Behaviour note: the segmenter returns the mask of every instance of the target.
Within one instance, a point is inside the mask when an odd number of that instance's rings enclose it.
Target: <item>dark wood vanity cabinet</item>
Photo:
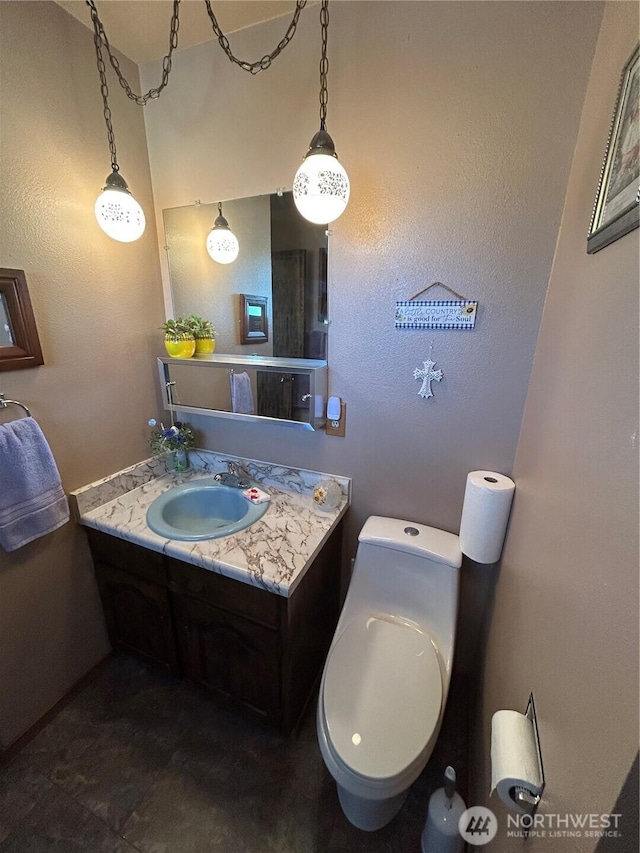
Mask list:
[[[171,675],[178,675],[178,670],[169,591],[166,584],[166,574],[163,555],[148,550],[108,535],[90,531],[90,541],[98,585],[102,599],[107,627],[111,641],[115,648],[135,655],[158,666]]]
[[[173,599],[177,645],[180,652],[181,671],[186,679],[205,688],[209,692],[224,700],[231,700],[268,719],[277,719],[280,709],[279,642],[278,632],[264,627],[251,621],[179,594],[175,594]]]
[[[178,675],[178,671],[169,593],[166,588],[96,559],[94,564],[108,631],[113,647],[132,654],[160,667],[170,675]]]
[[[113,647],[139,657],[202,688],[218,700],[246,710],[287,733],[297,724],[321,671],[339,615],[339,591],[342,524],[338,525],[289,599],[91,529],[87,530],[109,633]]]

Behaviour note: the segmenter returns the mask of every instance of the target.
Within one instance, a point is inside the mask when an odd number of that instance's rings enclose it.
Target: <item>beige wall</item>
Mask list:
[[[638,37],[638,4],[616,2],[607,4],[587,92],[537,348],[514,469],[517,490],[498,587],[486,661],[486,676],[477,740],[475,801],[485,800],[489,785],[488,740],[491,714],[502,707],[523,710],[530,690],[535,693],[547,784],[540,815],[611,811],[638,747],[638,230],[591,256],[586,255],[586,237],[619,77]],[[556,840],[532,838],[521,848],[530,851],[569,850],[584,853],[595,850],[597,839]],[[490,849],[512,853],[521,847],[501,831]],[[636,850],[628,829],[624,840],[612,840],[611,849]],[[622,833],[632,819],[629,810],[622,818]],[[501,819],[506,813],[496,799],[493,806]]]
[[[347,212],[333,225],[329,252],[330,390],[348,403],[347,436],[343,439],[268,427],[192,418],[211,448],[352,476],[355,480],[349,543],[367,515],[375,513],[405,517],[458,531],[466,472],[479,467],[511,472],[536,337],[601,9],[595,3],[335,2],[331,6],[328,128],[351,178],[352,196]],[[215,42],[184,50],[175,59],[170,85],[145,113],[157,218],[165,207],[271,192],[288,187],[318,125],[319,8],[311,5],[303,12],[297,36],[268,71],[254,78],[230,63]],[[481,303],[474,332],[395,331],[394,300],[408,298],[436,279]],[[281,19],[233,35],[233,48],[243,59],[260,56],[280,39],[286,23]],[[431,401],[420,399],[412,371],[428,358],[433,340],[433,358],[445,374]],[[140,69],[145,86],[158,79],[158,65]]]
[[[156,329],[163,317],[153,206],[142,114],[113,81],[111,103],[122,172],[147,214],[147,232],[136,245],[124,245],[109,239],[98,227],[93,214],[94,201],[111,169],[91,33],[54,3],[4,2],[0,4],[1,113],[0,202],[1,215],[0,266],[25,269],[45,359],[45,367],[0,373],[0,391],[27,404],[49,440],[67,491],[120,469],[149,455],[146,440],[148,418],[157,413],[153,353],[162,340]],[[71,524],[8,555],[0,550],[0,746],[6,746],[48,710],[108,649],[99,601],[84,537]],[[123,59],[124,71],[136,80],[136,67]],[[2,423],[16,416],[12,408],[0,414]]]

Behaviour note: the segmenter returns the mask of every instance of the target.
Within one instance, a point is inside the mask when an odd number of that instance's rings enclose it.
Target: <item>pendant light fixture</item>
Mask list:
[[[94,0],[85,0],[93,23],[94,39],[103,103],[103,109],[111,155],[112,173],[107,177],[104,188],[95,205],[95,215],[100,226],[111,238],[124,242],[132,242],[141,236],[145,228],[144,212],[132,195],[124,178],[120,175],[110,111],[103,48],[122,88],[128,97],[138,105],[144,107],[150,99],[157,99],[167,85],[172,66],[172,55],[178,44],[180,0],[173,0],[169,37],[169,49],[162,62],[162,74],[159,86],[150,88],[145,94],[136,94],[120,68],[119,60],[112,50],[103,25],[100,20]],[[306,6],[308,0],[295,0],[295,7],[292,18],[284,36],[271,52],[252,62],[241,60],[233,54],[227,37],[220,28],[209,0],[205,2],[212,26],[220,46],[229,58],[243,70],[255,75],[267,69],[287,46],[295,35],[302,9]],[[238,255],[238,242],[230,230],[219,205],[220,215],[217,219],[207,241],[207,249],[212,258],[221,263],[231,263]],[[323,29],[324,47],[323,61],[325,65],[324,76],[324,110],[326,114],[326,22]],[[328,23],[328,13],[323,2],[324,13]],[[327,134],[327,139],[332,150],[333,144]]]
[[[94,211],[99,225],[108,236],[120,242],[132,242],[138,239],[144,233],[146,222],[144,212],[139,204],[132,195],[125,181],[119,173],[117,163],[112,164],[113,172],[107,177],[105,186],[96,201]]]
[[[326,129],[326,117],[328,97],[327,84],[328,63],[327,50],[328,25],[329,21],[328,0],[322,0],[320,14],[322,41],[322,52],[320,66],[320,128],[311,141],[309,149],[294,179],[293,194],[296,206],[303,217],[316,224],[326,224],[335,220],[343,213],[349,200],[350,186],[346,172],[338,160],[333,141]]]
[[[97,14],[93,15],[96,6],[92,7],[92,16],[94,27],[94,40],[103,101],[103,109],[111,157],[112,172],[107,178],[102,192],[96,201],[94,210],[97,221],[102,230],[110,237],[121,242],[134,242],[144,233],[146,223],[144,213],[141,207],[132,195],[125,180],[119,173],[115,140],[108,101],[108,88],[102,51],[102,38]]]
[[[208,235],[206,244],[207,252],[213,260],[221,264],[229,264],[236,260],[239,252],[239,244],[236,237],[230,229],[227,221],[222,214],[222,209],[220,201],[218,204],[218,216],[215,221],[212,229]]]

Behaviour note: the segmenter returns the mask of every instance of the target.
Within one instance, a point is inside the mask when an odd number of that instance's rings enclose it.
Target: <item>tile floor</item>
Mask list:
[[[438,785],[447,762],[457,768],[464,797],[466,773],[466,696],[459,685],[457,702],[450,701],[440,738],[427,768],[414,785],[402,812],[386,827],[375,833],[364,833],[351,826],[340,811],[334,783],[323,764],[316,741],[314,707],[309,709],[297,735],[287,739],[236,713],[219,709],[212,701],[188,685],[156,673],[134,659],[119,654],[8,765],[0,769],[0,853],[226,853],[418,853],[429,796]]]

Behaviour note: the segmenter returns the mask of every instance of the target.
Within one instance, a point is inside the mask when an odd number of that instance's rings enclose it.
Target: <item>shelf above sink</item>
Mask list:
[[[305,430],[316,430],[324,427],[327,396],[327,362],[322,360],[277,358],[258,356],[226,355],[212,354],[185,359],[162,357],[157,359],[161,392],[165,409],[182,414],[195,414],[248,422],[287,426]],[[240,374],[251,392],[245,395],[241,405],[233,404],[231,389],[234,374]]]

